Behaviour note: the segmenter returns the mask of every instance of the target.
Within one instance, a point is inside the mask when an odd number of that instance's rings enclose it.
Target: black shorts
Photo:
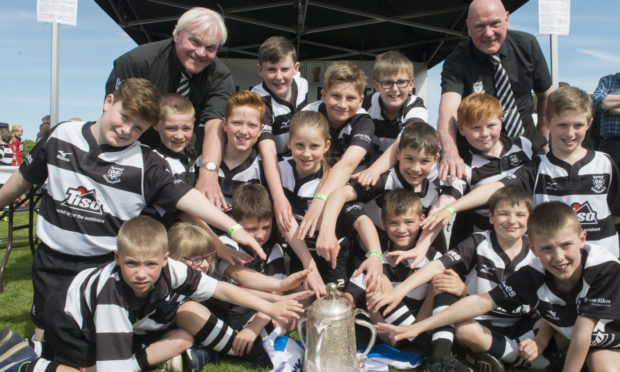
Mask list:
[[[99,256],[88,257],[68,255],[58,252],[41,243],[35,253],[33,260],[32,278],[34,291],[31,315],[32,320],[36,327],[45,329],[45,304],[50,294],[64,282],[70,280],[81,271],[87,269],[110,263],[114,258],[113,253]]]
[[[87,341],[78,325],[64,310],[67,291],[70,281],[66,281],[54,290],[50,295],[47,301],[46,308],[46,319],[48,326],[45,332],[45,337],[46,341],[50,346],[54,354],[54,360],[64,365],[84,368],[96,365],[96,346],[94,342]]]
[[[486,320],[478,320],[479,323],[493,332],[496,332],[511,339],[519,339],[528,332],[532,331],[535,324],[540,318],[533,316],[531,317],[524,317],[519,320],[512,326],[502,327],[494,326],[492,320],[484,319]]]

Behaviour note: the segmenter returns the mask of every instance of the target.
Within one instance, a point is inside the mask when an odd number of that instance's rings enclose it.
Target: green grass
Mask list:
[[[30,310],[33,293],[31,275],[32,257],[27,238],[27,228],[15,232],[14,236],[15,242],[5,271],[4,282],[4,292],[0,294],[0,329],[7,327],[25,337],[30,337],[34,331],[34,327],[30,320]],[[238,358],[224,357],[218,365],[211,364],[204,367],[201,372],[244,372],[253,371],[252,363]],[[7,224],[4,220],[0,225],[0,256],[4,256],[7,236]],[[28,217],[27,212],[16,212],[15,225],[26,223]],[[462,350],[455,348],[459,359],[463,360]],[[422,367],[415,369],[411,369],[406,371],[421,371]],[[399,371],[391,367],[389,371]]]

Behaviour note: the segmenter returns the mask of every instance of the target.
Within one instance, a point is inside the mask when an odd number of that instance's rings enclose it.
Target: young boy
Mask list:
[[[410,119],[417,118],[426,122],[428,118],[428,112],[422,99],[412,93],[414,82],[414,70],[413,63],[399,51],[389,51],[380,54],[376,57],[373,72],[375,94],[365,97],[362,107],[369,113],[375,124],[375,135],[372,141],[375,153],[375,159],[393,145],[403,129],[406,121]]]
[[[150,370],[156,365],[181,353],[195,343],[224,352],[229,352],[236,333],[211,314],[209,310],[193,301],[179,301],[184,296],[199,301],[212,297],[250,307],[281,320],[297,317],[296,313],[302,311],[301,305],[292,300],[270,303],[227,283],[220,282],[177,261],[169,259],[167,235],[163,225],[150,217],[138,216],[123,224],[118,234],[118,250],[114,252],[114,262],[102,267],[82,271],[66,286],[58,288],[48,301],[47,328],[46,334],[54,354],[54,360],[40,359],[25,367],[27,371],[44,370],[57,370],[63,367],[84,368],[96,366],[97,370]]]
[[[398,189],[410,190],[418,194],[422,201],[422,209],[425,214],[436,201],[439,195],[439,188],[427,179],[433,165],[438,158],[439,144],[439,139],[435,130],[428,124],[421,122],[415,125],[407,125],[401,134],[398,148],[396,154],[398,160],[395,166],[381,176],[375,186],[363,186],[356,182],[341,187],[332,193],[327,201],[317,240],[317,253],[323,257],[327,256],[331,260],[336,258],[338,249],[338,240],[335,233],[335,222],[345,202],[354,201],[365,203],[365,211],[380,231],[386,231],[381,218],[385,195],[387,191]],[[446,250],[442,235],[436,243],[436,249],[441,252]],[[401,256],[401,252],[392,252],[387,255],[391,257]],[[434,240],[435,235],[427,235],[429,242]],[[426,254],[426,249],[422,255]]]
[[[387,239],[383,240],[379,244],[379,236],[375,227],[371,221],[368,225],[355,226],[363,243],[369,250],[366,266],[374,265],[368,261],[373,260],[382,264],[382,270],[377,284],[373,284],[370,272],[362,273],[362,265],[350,279],[344,291],[347,298],[359,308],[367,308],[367,302],[372,302],[372,298],[392,288],[405,280],[411,273],[440,255],[433,249],[429,249],[426,258],[413,270],[409,268],[410,261],[396,264],[381,253],[408,250],[414,247],[419,233],[420,224],[424,217],[422,205],[419,195],[409,190],[399,189],[386,193],[382,210],[382,220],[386,230]],[[378,313],[373,313],[372,317],[373,323],[386,321],[392,324],[401,325],[412,324],[415,320],[427,295],[427,284],[409,292],[398,307],[384,318]],[[362,216],[355,221],[356,225],[360,224],[366,216]],[[373,248],[375,244],[381,247],[378,249]]]
[[[297,230],[297,237],[301,239],[307,235],[313,237],[325,203],[330,193],[348,182],[353,171],[360,165],[366,165],[374,131],[374,123],[365,110],[361,108],[366,80],[366,76],[360,68],[349,62],[334,62],[327,69],[324,75],[320,101],[313,102],[302,110],[317,111],[325,115],[329,123],[331,142],[329,154],[327,161],[332,167],[326,180],[322,183],[313,200]]]
[[[12,163],[14,158],[14,154],[9,143],[11,140],[11,133],[9,129],[4,128],[0,130],[0,165],[6,165],[10,166]]]
[[[558,200],[570,205],[576,211],[583,228],[588,233],[587,242],[605,247],[617,257],[619,253],[619,243],[614,224],[620,222],[620,192],[618,184],[618,169],[607,154],[585,149],[581,145],[592,120],[592,103],[590,95],[575,87],[561,87],[548,97],[544,121],[550,131],[552,146],[551,152],[537,157],[514,173],[499,181],[482,185],[456,201],[450,206],[431,215],[424,221],[423,226],[433,228],[440,223],[445,225],[454,213],[480,206],[487,202],[489,195],[505,185],[512,184],[520,185],[532,193],[535,205],[545,201]]]
[[[286,143],[288,136],[288,130],[293,114],[307,104],[308,83],[299,73],[300,64],[297,60],[295,46],[287,39],[280,36],[273,36],[264,41],[259,48],[257,70],[264,82],[253,87],[252,91],[260,94],[265,103],[264,129],[259,139],[259,146],[265,140],[272,140],[275,144],[276,151],[279,158],[289,153]]]
[[[501,132],[502,126],[502,107],[497,98],[487,94],[471,94],[462,101],[457,110],[458,128],[460,133],[466,140],[466,151],[463,155],[463,160],[465,164],[465,179],[448,180],[442,188],[441,205],[449,205],[459,198],[482,184],[493,182],[513,173],[524,164],[532,159],[533,154],[531,142],[525,136],[510,138]],[[475,231],[486,231],[492,228],[487,214],[488,209],[479,209],[460,212],[456,215],[451,232],[450,247],[455,246]]]
[[[489,200],[488,216],[493,230],[474,233],[440,258],[423,267],[379,301],[374,307],[378,309],[386,305],[388,311],[401,301],[404,294],[432,280],[435,289],[439,292],[449,292],[460,297],[489,291],[503,281],[521,267],[529,264],[534,259],[527,246],[525,237],[527,220],[532,208],[532,197],[526,190],[517,186],[509,186],[495,192]],[[442,337],[434,339],[436,358],[440,360],[449,355],[454,331],[457,342],[478,354],[475,359],[478,370],[484,363],[493,366],[492,371],[503,371],[502,361],[520,367],[524,366],[526,361],[519,359],[516,353],[520,339],[531,334],[535,322],[532,311],[527,307],[521,307],[511,311],[498,309],[473,320],[459,323],[444,329]],[[547,367],[548,362],[542,358],[533,363],[531,367],[541,369]],[[461,288],[456,284],[458,276],[465,281],[466,287],[456,292],[450,288]],[[447,306],[457,299],[453,298],[442,305]],[[447,299],[437,296],[437,302]]]
[[[34,185],[48,181],[47,193],[42,198],[36,233],[41,240],[33,261],[33,278],[34,296],[32,314],[33,321],[38,329],[35,337],[40,340],[45,322],[45,302],[53,288],[82,270],[112,261],[118,229],[123,222],[139,214],[146,205],[158,204],[170,212],[176,208],[193,215],[220,229],[231,232],[232,237],[242,243],[251,245],[261,258],[265,258],[261,248],[249,234],[241,229],[228,230],[237,224],[213,205],[197,191],[183,183],[176,183],[162,159],[145,146],[136,141],[145,130],[158,122],[160,115],[160,94],[152,84],[144,79],[131,78],[125,81],[117,91],[106,96],[102,116],[95,122],[67,122],[56,125],[44,140],[36,145],[20,167],[0,190],[0,207],[3,207]]]
[[[535,207],[528,221],[527,229],[530,240],[528,244],[536,258],[528,265],[524,266],[489,292],[467,296],[440,313],[411,326],[399,328],[381,324],[378,329],[389,331],[395,341],[404,337],[415,337],[421,332],[454,322],[461,322],[495,309],[499,306],[510,311],[524,305],[532,306],[553,329],[557,334],[555,339],[558,346],[569,346],[563,371],[580,371],[585,361],[589,370],[605,370],[611,366],[618,366],[620,362],[619,344],[620,336],[620,278],[617,274],[620,269],[620,262],[604,248],[586,244],[586,233],[582,228],[578,216],[570,206],[558,201],[543,203]],[[550,339],[550,334],[539,338],[540,333],[533,342],[525,340],[520,343],[519,352],[532,357],[541,354]]]

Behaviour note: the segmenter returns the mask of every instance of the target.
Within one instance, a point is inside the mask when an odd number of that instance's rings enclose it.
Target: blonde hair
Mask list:
[[[289,131],[289,142],[301,128],[308,128],[317,130],[326,143],[330,137],[329,133],[330,129],[329,123],[324,115],[318,112],[309,110],[307,111],[300,111],[294,114],[291,120]],[[325,156],[325,154],[321,160],[321,165],[323,173],[319,187],[325,181],[330,170],[330,166]]]
[[[588,121],[592,120],[592,107],[593,103],[590,94],[576,87],[570,86],[562,86],[550,94],[547,99],[545,115],[547,120],[551,120],[554,116],[558,115],[567,110],[573,110],[578,112],[585,113]]]
[[[168,232],[169,242],[170,257],[181,262],[184,257],[191,257],[202,256],[210,253],[215,250],[215,240],[207,231],[200,227],[189,223],[181,222],[171,227]],[[212,273],[215,268],[215,260],[213,260],[206,273]]]
[[[423,213],[423,207],[419,195],[411,190],[401,189],[396,189],[385,194],[384,203],[382,210],[382,218],[385,219],[394,216],[394,217],[401,216],[411,211],[418,216],[421,217]]]
[[[117,248],[119,255],[124,255],[130,252],[155,252],[165,254],[168,250],[168,239],[166,230],[162,223],[148,216],[137,216],[123,223],[118,233],[117,242]]]
[[[578,235],[583,231],[576,213],[572,207],[560,201],[551,201],[538,204],[533,210],[528,219],[527,226],[527,231],[531,241],[533,236],[550,236],[554,234],[568,226],[572,227]]]
[[[176,93],[168,93],[162,95],[160,103],[161,109],[161,117],[160,122],[165,123],[168,118],[170,114],[190,114],[193,118],[195,115],[195,110],[193,105],[190,100],[186,97]]]
[[[337,61],[339,62],[334,62],[326,69],[323,80],[323,89],[327,91],[336,84],[343,83],[349,83],[353,84],[358,94],[363,95],[367,80],[367,77],[363,70],[351,62],[343,61]]]
[[[388,51],[377,55],[373,69],[373,79],[378,81],[382,77],[399,74],[401,72],[407,74],[410,78],[414,78],[414,70],[413,63],[403,54],[397,51]]]

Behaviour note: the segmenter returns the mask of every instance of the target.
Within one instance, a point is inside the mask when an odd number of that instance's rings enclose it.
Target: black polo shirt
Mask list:
[[[499,52],[502,64],[508,75],[516,102],[524,127],[524,136],[531,140],[537,152],[544,145],[546,141],[536,128],[532,117],[533,111],[533,99],[530,91],[545,92],[553,83],[543,54],[535,37],[523,32],[509,30]],[[442,93],[455,92],[465,97],[472,93],[487,93],[495,96],[495,90],[493,76],[495,71],[488,55],[483,53],[468,39],[460,43],[446,59],[443,66],[441,83]]]
[[[173,39],[168,39],[160,41],[144,44],[135,48],[121,56],[114,61],[114,67],[106,83],[106,95],[115,91],[123,80],[132,77],[144,78],[152,82],[163,93],[175,93],[180,80],[180,74],[184,69],[177,57]],[[205,69],[191,78],[189,98],[196,111],[196,124],[194,129],[198,136],[200,148],[202,143],[203,129],[196,130],[210,119],[223,118],[225,111],[226,101],[234,90],[234,82],[230,72],[223,62],[216,57]],[[149,129],[139,140],[156,148],[160,138],[154,130]]]

